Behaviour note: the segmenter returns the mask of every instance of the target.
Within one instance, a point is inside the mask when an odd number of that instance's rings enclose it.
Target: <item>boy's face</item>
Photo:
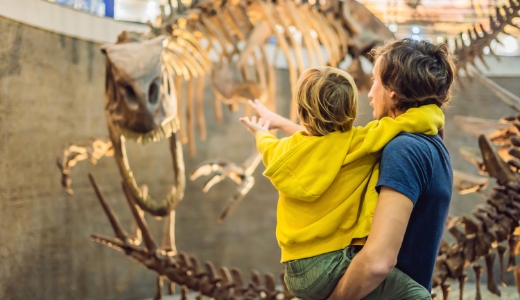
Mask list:
[[[381,82],[380,73],[380,62],[383,57],[379,57],[376,61],[373,68],[372,75],[373,83],[370,91],[368,96],[371,100],[369,105],[373,107],[373,115],[374,119],[378,120],[386,116],[392,117],[396,117],[394,112],[392,99],[396,93],[385,88]]]

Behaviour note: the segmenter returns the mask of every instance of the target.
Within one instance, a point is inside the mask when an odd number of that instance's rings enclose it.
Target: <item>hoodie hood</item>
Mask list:
[[[264,176],[270,179],[275,188],[281,193],[288,197],[310,202],[319,198],[323,192],[329,188],[343,165],[349,149],[348,144],[349,146],[354,130],[344,132],[333,132],[324,136],[308,136],[303,132],[299,132],[292,136],[295,145],[286,153],[273,162],[264,172]]]

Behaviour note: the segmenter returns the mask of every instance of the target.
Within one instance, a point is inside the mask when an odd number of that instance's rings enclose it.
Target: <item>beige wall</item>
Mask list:
[[[108,200],[118,214],[123,224],[130,228],[131,218],[120,188],[120,178],[112,157],[103,159],[95,166],[85,162],[80,163],[71,174],[75,191],[74,195],[68,195],[61,189],[59,172],[55,161],[65,142],[80,142],[92,137],[103,137],[107,134],[103,108],[104,100],[104,57],[99,50],[99,45],[63,36],[17,23],[0,17],[0,40],[5,42],[0,45],[0,163],[0,299],[141,299],[151,297],[155,291],[154,274],[110,248],[90,241],[90,233],[113,234],[87,179],[88,172],[94,174]],[[248,272],[252,268],[276,273],[280,271],[279,252],[274,235],[275,224],[276,192],[262,176],[257,176],[257,183],[250,195],[222,225],[217,223],[220,210],[236,186],[227,180],[205,196],[201,191],[204,180],[189,183],[185,198],[177,210],[177,244],[179,249],[213,261],[216,266],[237,266]],[[194,158],[186,157],[186,170],[190,171],[204,159],[223,156],[240,163],[247,157],[252,146],[252,139],[237,121],[238,115],[226,114],[222,125],[214,124],[212,97],[208,96],[207,107],[209,138],[205,143],[198,142],[198,155]],[[148,184],[151,194],[160,199],[170,184],[172,172],[167,142],[162,142],[156,145],[139,146],[129,142],[130,162],[140,183]],[[162,223],[149,219],[154,232],[159,236]]]
[[[0,18],[0,140],[0,299],[149,299],[154,293],[154,274],[118,252],[90,241],[90,233],[113,235],[87,179],[87,174],[92,173],[124,225],[130,228],[131,218],[120,188],[120,179],[113,158],[104,158],[96,166],[83,161],[72,172],[75,193],[71,197],[60,188],[60,176],[55,162],[64,143],[106,136],[106,129],[103,111],[104,59],[96,44],[66,37]],[[274,236],[276,201],[276,192],[261,174],[263,167],[255,172],[257,184],[236,211],[221,225],[216,222],[221,209],[236,185],[229,181],[223,182],[206,196],[200,191],[204,180],[188,183],[185,199],[179,206],[177,216],[177,244],[179,249],[213,261],[216,265],[237,266],[247,273],[251,269],[278,274],[282,269],[279,263],[279,250]],[[197,142],[198,151],[195,158],[186,157],[186,168],[188,172],[205,159],[222,156],[240,163],[247,157],[252,147],[252,139],[237,121],[240,114],[226,113],[223,124],[214,123],[212,97],[207,90],[206,111],[209,135],[207,142]],[[476,145],[476,140],[457,130],[451,121],[454,114],[496,118],[511,112],[477,84],[468,84],[468,89],[458,94],[447,114],[447,142],[455,168],[474,172],[474,168],[456,152],[460,145]],[[168,188],[172,174],[167,144],[162,142],[156,145],[139,146],[129,142],[130,161],[139,183],[147,183],[154,198],[160,198]],[[452,212],[458,215],[469,212],[481,199],[475,195],[454,197]],[[286,71],[278,71],[279,111],[286,112],[288,77]],[[361,99],[359,125],[369,121],[372,112],[364,95]],[[520,89],[515,78],[496,78],[497,82],[519,95]],[[155,235],[159,236],[161,223],[149,219]]]

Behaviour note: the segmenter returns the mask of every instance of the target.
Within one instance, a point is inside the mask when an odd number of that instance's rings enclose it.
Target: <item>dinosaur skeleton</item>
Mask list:
[[[122,251],[158,274],[156,300],[162,296],[162,278],[181,285],[184,299],[188,289],[216,299],[288,299],[292,297],[285,288],[281,291],[276,291],[274,276],[266,274],[263,284],[259,274],[254,272],[250,283],[246,286],[239,270],[222,268],[218,271],[208,261],[202,269],[197,259],[176,251],[173,233],[175,208],[183,196],[185,187],[184,166],[181,143],[188,143],[190,154],[195,154],[195,114],[201,140],[206,136],[202,97],[205,78],[209,76],[215,96],[215,117],[222,120],[221,103],[227,104],[231,110],[236,110],[240,101],[259,98],[273,109],[275,96],[274,60],[270,60],[266,50],[269,38],[274,37],[277,51],[281,50],[287,62],[292,91],[298,76],[306,66],[303,58],[313,66],[326,64],[336,66],[349,55],[353,58],[349,69],[360,86],[366,85],[367,75],[363,73],[358,58],[383,41],[392,37],[386,27],[356,1],[321,1],[316,5],[281,0],[274,2],[237,0],[193,3],[188,10],[179,5],[177,14],[161,14],[160,25],[147,34],[121,33],[117,44],[103,47],[107,57],[106,114],[110,140],[96,140],[88,144],[68,146],[58,164],[62,172],[62,185],[71,193],[70,169],[79,161],[87,159],[94,163],[104,155],[113,155],[120,170],[123,190],[137,224],[137,231],[132,237],[123,230],[92,177],[91,182],[115,232],[115,238],[92,235],[93,240]],[[499,123],[479,120],[462,120],[464,129],[475,134],[486,133],[479,138],[482,156],[474,149],[464,149],[460,152],[478,167],[481,173],[497,178],[498,185],[489,196],[485,205],[478,206],[472,217],[451,218],[446,228],[457,240],[451,244],[443,241],[435,270],[434,285],[442,288],[444,299],[448,297],[450,279],[458,279],[462,296],[466,267],[480,257],[485,257],[488,279],[488,289],[495,294],[500,294],[492,273],[492,267],[495,256],[490,250],[496,247],[501,261],[509,245],[509,268],[513,268],[518,239],[515,233],[520,217],[520,186],[518,171],[520,154],[518,132],[520,120],[508,118]],[[125,141],[129,139],[144,143],[158,141],[165,138],[169,139],[174,171],[174,188],[159,204],[148,195],[146,186],[138,187],[126,157]],[[468,44],[458,39],[454,51],[458,58],[457,67],[492,89],[499,98],[514,109],[520,112],[520,99],[480,74],[474,62],[477,57],[481,59],[484,48],[509,26],[517,27],[512,21],[520,12],[520,1],[510,0],[509,6],[498,9],[487,30],[481,25],[474,27]],[[204,191],[228,177],[239,184],[222,215],[221,219],[235,207],[254,184],[253,172],[261,160],[254,153],[241,167],[222,159],[205,161],[191,175],[192,180],[205,174],[210,176]],[[479,192],[489,184],[486,178],[455,172],[455,187],[462,193]],[[162,246],[158,248],[143,217],[144,211],[159,217],[167,217]],[[482,267],[473,263],[479,290],[477,298],[481,297],[479,281]],[[491,142],[502,145],[498,152],[491,147]],[[291,117],[295,119],[296,111],[292,102]],[[518,266],[514,274],[520,278]],[[499,157],[506,157],[508,165]]]
[[[477,167],[480,173],[496,179],[497,183],[488,197],[480,191],[488,186],[487,178],[475,176],[454,170],[454,186],[461,194],[475,192],[481,193],[486,199],[486,203],[477,206],[470,217],[451,217],[446,224],[446,229],[456,240],[450,244],[443,240],[441,244],[434,274],[433,287],[440,286],[444,300],[448,298],[450,287],[448,279],[459,281],[459,300],[463,297],[464,286],[467,276],[464,270],[471,264],[477,285],[476,299],[481,299],[480,280],[483,268],[475,261],[484,257],[487,276],[487,288],[491,293],[501,296],[493,272],[493,265],[497,252],[500,269],[500,283],[505,286],[503,260],[506,250],[509,249],[507,270],[514,270],[517,288],[520,294],[520,267],[515,267],[515,256],[520,253],[519,242],[520,226],[520,177],[518,173],[520,165],[519,135],[520,122],[517,117],[508,117],[497,121],[457,116],[454,122],[466,132],[479,137],[479,149],[465,148],[459,149],[462,156]],[[457,72],[464,71],[471,81],[475,79],[491,90],[500,100],[517,112],[520,112],[520,98],[501,87],[483,75],[474,62],[477,58],[489,69],[482,55],[486,47],[495,58],[499,59],[490,46],[493,40],[500,42],[497,36],[501,33],[511,34],[506,30],[520,27],[513,22],[520,16],[520,0],[509,0],[509,6],[496,7],[496,15],[489,17],[489,25],[487,30],[483,24],[478,24],[468,31],[469,43],[465,43],[461,33],[460,38],[456,39],[453,51],[457,58]],[[498,151],[494,149],[493,144],[499,145]]]
[[[519,17],[520,3],[518,0],[509,0],[509,6],[504,5],[500,8],[496,6],[496,12],[494,16],[492,15],[489,16],[489,23],[486,27],[482,24],[477,24],[467,31],[467,35],[469,39],[468,43],[464,42],[463,35],[465,33],[460,33],[460,37],[455,40],[455,48],[453,52],[457,57],[457,70],[464,70],[469,76],[467,68],[469,64],[476,68],[475,61],[478,58],[488,69],[488,66],[483,57],[485,48],[489,49],[489,51],[497,60],[501,59],[493,51],[491,44],[492,41],[496,41],[501,44],[502,44],[498,38],[498,34],[506,34],[511,35],[512,33],[508,32],[509,27],[520,29],[518,25],[514,23],[515,18]]]
[[[474,271],[477,284],[477,292],[476,299],[481,299],[480,286],[480,279],[482,268],[476,261],[481,257],[485,258],[487,277],[487,288],[491,293],[500,296],[500,291],[497,286],[493,272],[493,263],[497,254],[491,250],[496,247],[500,268],[500,283],[506,286],[503,275],[505,270],[503,262],[506,249],[509,248],[508,270],[514,270],[517,281],[517,286],[520,286],[520,266],[516,266],[515,257],[519,252],[520,232],[520,174],[518,174],[520,163],[520,150],[516,147],[520,145],[520,121],[515,117],[502,119],[502,123],[494,124],[489,120],[482,120],[474,118],[457,117],[458,122],[463,123],[466,128],[487,126],[487,131],[495,127],[496,131],[486,135],[477,133],[473,128],[467,131],[472,134],[478,135],[479,147],[482,154],[480,160],[473,157],[469,160],[479,168],[480,172],[496,179],[497,184],[486,198],[486,203],[477,206],[470,217],[466,216],[449,218],[446,228],[456,241],[450,244],[443,240],[441,244],[434,274],[433,287],[440,286],[444,300],[448,298],[450,285],[446,281],[450,279],[458,280],[460,293],[459,299],[462,299],[463,287],[467,276],[464,270],[471,264]],[[486,180],[474,176],[466,178],[466,184],[476,191],[485,187]],[[493,144],[501,145],[498,151],[494,148]],[[505,131],[504,124],[508,127]]]
[[[273,276],[266,275],[263,285],[255,272],[249,285],[245,285],[239,271],[222,268],[218,273],[210,262],[205,264],[206,271],[201,269],[196,259],[177,252],[174,237],[175,208],[184,196],[185,182],[182,143],[188,143],[190,155],[195,153],[195,120],[202,140],[206,137],[203,104],[203,89],[208,76],[215,96],[215,115],[217,120],[222,119],[221,103],[227,104],[231,110],[236,110],[240,101],[259,99],[271,108],[275,107],[275,60],[270,60],[267,50],[270,37],[276,41],[275,52],[281,51],[287,63],[292,91],[300,74],[307,67],[303,61],[308,61],[310,66],[327,65],[336,66],[350,55],[353,62],[351,71],[361,84],[369,78],[361,69],[358,59],[373,47],[393,37],[386,27],[363,6],[355,1],[322,1],[315,5],[282,0],[271,2],[260,0],[236,0],[232,1],[207,1],[194,3],[187,9],[179,4],[176,14],[170,2],[170,14],[162,13],[158,27],[152,25],[150,34],[121,33],[116,44],[103,46],[102,50],[106,55],[106,86],[105,109],[109,138],[93,140],[87,143],[68,145],[58,163],[62,176],[62,184],[69,193],[73,192],[70,171],[78,162],[87,159],[94,163],[103,156],[114,156],[122,179],[122,187],[137,224],[135,231],[131,236],[123,230],[91,176],[91,181],[115,233],[115,238],[92,235],[93,240],[121,250],[158,274],[156,299],[161,298],[163,277],[182,286],[184,292],[188,289],[216,299],[292,298],[286,290],[276,292]],[[160,201],[154,200],[145,185],[138,187],[126,154],[126,139],[142,143],[156,142],[168,138],[173,163],[174,177],[172,190]],[[203,163],[190,177],[210,175],[205,191],[228,176],[238,184],[236,193],[223,213],[222,218],[241,200],[254,184],[253,173],[261,160],[256,151],[241,167],[225,160],[214,160]],[[156,245],[143,218],[144,213],[166,218],[161,247]],[[293,102],[290,116],[295,120],[296,110]]]

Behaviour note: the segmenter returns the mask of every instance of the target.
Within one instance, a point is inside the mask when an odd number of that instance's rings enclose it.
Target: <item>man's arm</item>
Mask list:
[[[261,101],[255,100],[254,101],[248,100],[249,104],[256,112],[261,118],[270,122],[269,129],[279,129],[283,132],[288,136],[292,135],[297,132],[302,131],[307,131],[304,127],[295,123],[290,120],[283,117],[271,111],[260,102]]]
[[[396,265],[398,253],[402,243],[413,207],[413,203],[408,197],[389,187],[383,186],[380,192],[374,215],[372,229],[365,245],[359,253],[355,256],[346,272],[336,287],[329,300],[360,300],[371,292],[383,281]]]

